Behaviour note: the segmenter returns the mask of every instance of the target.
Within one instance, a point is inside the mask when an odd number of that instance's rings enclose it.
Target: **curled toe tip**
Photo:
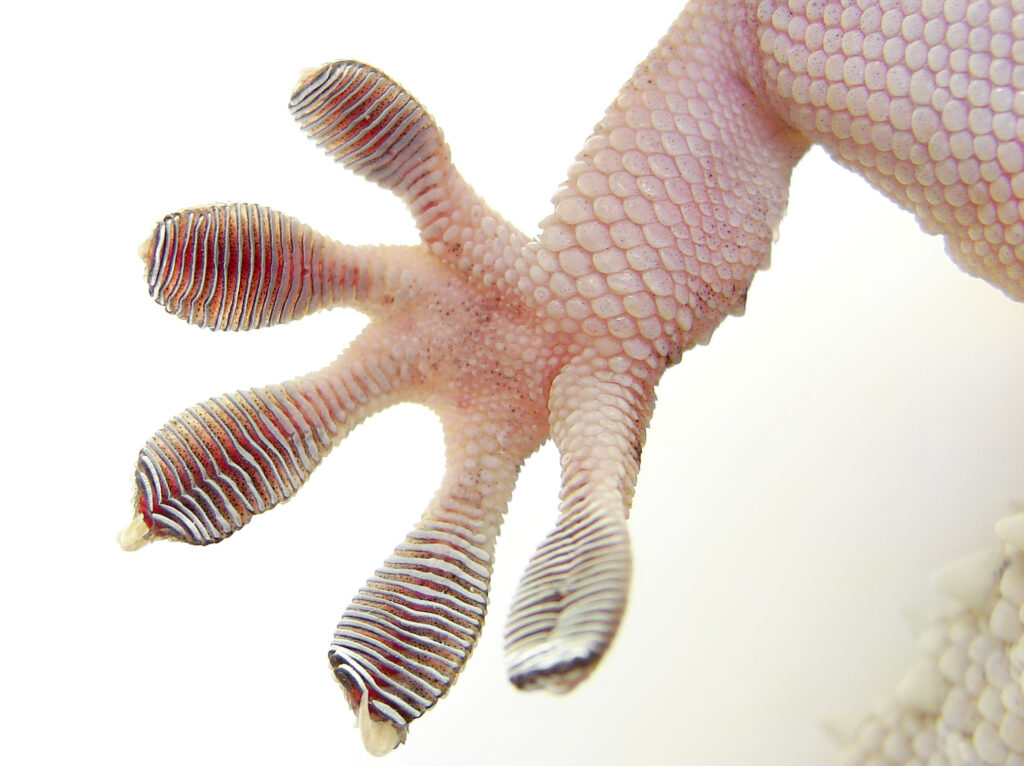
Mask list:
[[[288,106],[295,116],[308,109],[321,97],[325,95],[323,89],[331,80],[333,75],[339,70],[345,70],[350,67],[365,68],[365,65],[352,61],[340,60],[326,63],[320,66],[306,68],[301,71],[297,82],[292,92]]]
[[[596,666],[599,656],[592,654],[573,657],[558,656],[554,651],[541,651],[526,657],[511,658],[508,667],[508,675],[510,682],[522,691],[544,690],[558,694],[568,693],[588,677]]]
[[[369,754],[378,757],[388,754],[405,741],[405,727],[399,728],[389,721],[374,720],[370,715],[368,702],[369,694],[363,694],[357,713],[358,725],[363,744]]]
[[[153,541],[153,535],[142,516],[138,514],[134,515],[130,524],[118,534],[117,540],[122,549],[126,551],[134,551],[145,546]]]

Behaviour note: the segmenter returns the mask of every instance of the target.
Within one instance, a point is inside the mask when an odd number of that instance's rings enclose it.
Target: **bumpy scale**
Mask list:
[[[892,695],[877,701],[871,714],[846,736],[839,762],[844,766],[980,766],[984,764],[1018,766],[1024,763],[1024,623],[1024,512],[1003,519],[995,526],[1002,544],[970,554],[936,574],[936,585],[956,601],[955,605],[940,610],[918,638],[915,661]]]
[[[813,141],[914,213],[929,232],[942,234],[956,263],[1018,300],[1024,299],[1024,97],[1024,0],[863,2],[694,0],[628,81],[576,158],[536,241],[525,236],[485,205],[456,172],[438,126],[412,97],[380,71],[356,62],[335,62],[302,78],[290,103],[302,128],[336,161],[401,196],[415,216],[422,240],[415,246],[352,247],[333,242],[283,214],[253,205],[220,205],[169,214],[142,248],[151,294],[171,312],[203,327],[234,330],[268,326],[340,304],[364,311],[373,321],[337,361],[322,370],[282,384],[220,396],[189,408],[162,427],[139,453],[135,517],[120,539],[129,550],[162,537],[198,544],[217,543],[296,491],[328,451],[364,418],[397,401],[417,401],[434,409],[443,421],[448,461],[444,482],[420,521],[354,598],[339,624],[328,656],[371,752],[385,753],[404,740],[408,725],[446,693],[472,650],[483,623],[495,537],[521,463],[550,435],[562,455],[562,494],[557,524],[532,559],[513,605],[505,637],[509,675],[519,687],[570,690],[594,668],[616,631],[627,598],[631,560],[626,522],[657,381],[694,344],[705,343],[726,314],[741,314],[753,274],[764,266],[786,203],[790,171]],[[948,728],[932,716],[932,753],[940,753]],[[1024,752],[1022,738],[1000,734],[1005,751]],[[1020,694],[1020,666],[1009,664],[1007,674]]]

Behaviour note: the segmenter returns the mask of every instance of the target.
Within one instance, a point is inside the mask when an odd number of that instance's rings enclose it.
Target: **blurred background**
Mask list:
[[[6,137],[1,150],[6,243],[3,534],[0,696],[6,709],[0,761],[47,765],[89,757],[111,764],[369,763],[325,659],[334,624],[350,597],[420,515],[442,474],[441,430],[430,412],[404,405],[372,418],[336,449],[293,502],[268,514],[222,545],[203,550],[165,543],[126,555],[114,537],[129,520],[136,451],[165,420],[196,401],[236,388],[276,382],[322,366],[342,351],[364,322],[355,312],[336,311],[253,334],[214,334],[169,317],[149,299],[136,249],[162,214],[215,201],[257,201],[298,217],[324,233],[354,243],[416,241],[411,220],[397,199],[328,162],[291,122],[286,103],[301,70],[339,57],[367,60],[403,83],[437,117],[465,177],[497,210],[532,234],[572,158],[618,89],[681,10],[672,2],[631,3],[628,12],[577,0],[496,5],[456,2],[169,3],[62,3],[8,8],[0,49]],[[567,697],[517,693],[505,680],[500,644],[510,597],[532,551],[555,521],[559,457],[547,445],[525,466],[499,543],[489,623],[475,654],[449,698],[411,727],[409,743],[388,757],[400,764],[821,764],[835,752],[820,722],[856,716],[895,684],[909,660],[913,636],[904,614],[942,602],[927,581],[935,567],[994,540],[992,524],[1024,499],[1024,306],[958,271],[935,240],[867,185],[814,150],[798,167],[772,267],[755,279],[745,318],[725,321],[709,347],[693,350],[662,381],[631,520],[636,566],[629,611],[611,652],[589,682]]]

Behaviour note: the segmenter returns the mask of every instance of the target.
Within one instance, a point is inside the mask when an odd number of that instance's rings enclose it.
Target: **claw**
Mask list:
[[[141,514],[134,514],[128,526],[119,533],[116,540],[124,551],[135,551],[147,545],[153,541],[153,536],[145,520]]]
[[[369,712],[368,695],[363,693],[359,706],[357,718],[358,726],[363,744],[369,754],[380,757],[386,755],[405,741],[407,732],[406,727],[399,727],[389,721],[382,721],[374,720]]]

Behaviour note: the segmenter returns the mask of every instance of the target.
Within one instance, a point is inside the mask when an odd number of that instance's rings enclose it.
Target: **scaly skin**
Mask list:
[[[710,335],[727,314],[741,314],[753,274],[768,263],[771,242],[785,209],[790,172],[814,141],[916,215],[926,230],[944,235],[953,260],[1018,300],[1024,299],[1024,148],[1024,4],[977,2],[834,3],[693,1],[608,108],[554,197],[554,210],[534,242],[489,209],[456,172],[440,131],[422,107],[383,73],[355,62],[337,62],[302,77],[290,105],[301,126],[332,158],[401,196],[415,217],[422,239],[416,246],[351,247],[328,240],[286,216],[252,205],[220,205],[167,215],[143,248],[152,296],[187,321],[215,329],[261,328],[339,304],[365,311],[373,322],[340,358],[322,370],[280,385],[228,394],[189,408],[159,430],[140,452],[135,517],[121,539],[127,549],[164,537],[199,544],[218,542],[298,490],[315,466],[359,421],[397,401],[419,401],[438,412],[446,429],[447,469],[442,486],[415,528],[362,588],[340,620],[329,656],[370,751],[382,754],[404,741],[408,725],[448,691],[476,642],[484,618],[494,543],[519,467],[549,435],[562,455],[562,494],[557,524],[528,566],[508,622],[506,644],[510,680],[522,688],[571,689],[594,668],[615,634],[627,598],[631,561],[626,523],[656,385],[664,369]],[[932,717],[934,748],[944,747],[942,719]]]
[[[845,766],[989,764],[1024,764],[1024,628],[1021,617],[1024,606],[1024,512],[1002,519],[995,527],[1004,544],[974,553],[947,567],[937,575],[937,585],[959,603],[938,613],[918,639],[915,661],[892,695],[877,701],[871,714],[850,733],[843,747],[839,762]]]

